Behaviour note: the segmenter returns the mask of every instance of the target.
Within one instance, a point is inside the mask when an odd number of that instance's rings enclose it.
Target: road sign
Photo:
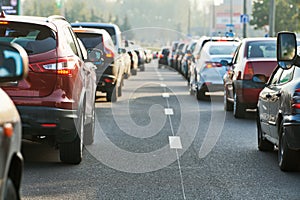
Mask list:
[[[249,23],[249,15],[245,14],[241,14],[243,15],[240,15],[240,22],[246,24],[244,23]]]

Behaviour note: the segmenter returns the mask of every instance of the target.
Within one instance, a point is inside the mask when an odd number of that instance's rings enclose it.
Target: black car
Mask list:
[[[297,168],[300,160],[300,78],[300,58],[297,54],[296,39],[294,33],[279,33],[277,40],[277,55],[278,65],[272,74],[265,88],[260,92],[257,109],[257,123],[258,145],[260,151],[274,150],[274,145],[278,147],[278,161],[280,169],[284,171],[293,170]],[[253,77],[253,80],[264,83],[266,79],[265,75],[258,74]]]
[[[158,64],[158,68],[161,68],[163,66],[167,66],[168,64],[168,57],[170,53],[170,47],[163,47],[161,50],[160,55],[159,53]]]

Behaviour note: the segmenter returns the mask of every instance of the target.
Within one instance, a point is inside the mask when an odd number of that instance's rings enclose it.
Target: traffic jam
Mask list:
[[[30,199],[300,199],[300,36],[299,15],[300,3],[295,0],[246,1],[226,0],[174,2],[144,1],[145,5],[133,0],[124,1],[108,0],[81,2],[59,0],[42,4],[35,0],[2,1],[0,19],[0,171],[0,200]],[[93,9],[97,5],[111,11],[106,19],[104,14],[98,16]],[[185,19],[170,14],[173,7],[177,9],[178,15],[187,15]],[[283,9],[289,9],[289,16],[278,16]],[[77,18],[72,13],[72,9],[80,9]],[[152,19],[147,18],[148,10],[153,14]],[[291,22],[279,22],[280,17]],[[118,19],[123,13],[125,19]],[[91,11],[84,12],[90,6]]]

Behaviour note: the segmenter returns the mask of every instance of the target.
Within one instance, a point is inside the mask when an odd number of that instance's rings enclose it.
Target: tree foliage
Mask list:
[[[275,3],[276,3],[275,26],[275,32],[284,31],[296,31],[296,32],[300,30],[300,21],[299,17],[300,11],[300,4],[299,0],[276,0]],[[253,10],[252,20],[250,21],[250,25],[254,25],[255,29],[260,29],[269,24],[269,22],[270,0],[259,0],[253,2],[253,7],[252,12]]]

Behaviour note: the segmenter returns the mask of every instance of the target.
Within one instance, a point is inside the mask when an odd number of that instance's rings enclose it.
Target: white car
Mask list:
[[[239,42],[231,41],[225,41],[215,42],[209,41],[211,42],[206,42],[201,50],[199,58],[195,64],[191,74],[190,85],[190,91],[196,94],[198,100],[205,99],[206,95],[206,92],[223,91],[223,77],[227,70],[227,66],[225,66],[220,62],[223,60],[230,62],[232,58],[235,51],[239,44]]]
[[[8,200],[20,199],[20,195],[19,193],[23,169],[23,158],[21,154],[21,150],[22,128],[19,114],[13,102],[7,94],[0,88],[0,97],[1,101],[0,108],[0,199],[10,199]],[[28,58],[24,49],[17,44],[13,44],[0,42],[0,86],[4,84],[6,85],[15,84],[27,74],[28,68]]]

